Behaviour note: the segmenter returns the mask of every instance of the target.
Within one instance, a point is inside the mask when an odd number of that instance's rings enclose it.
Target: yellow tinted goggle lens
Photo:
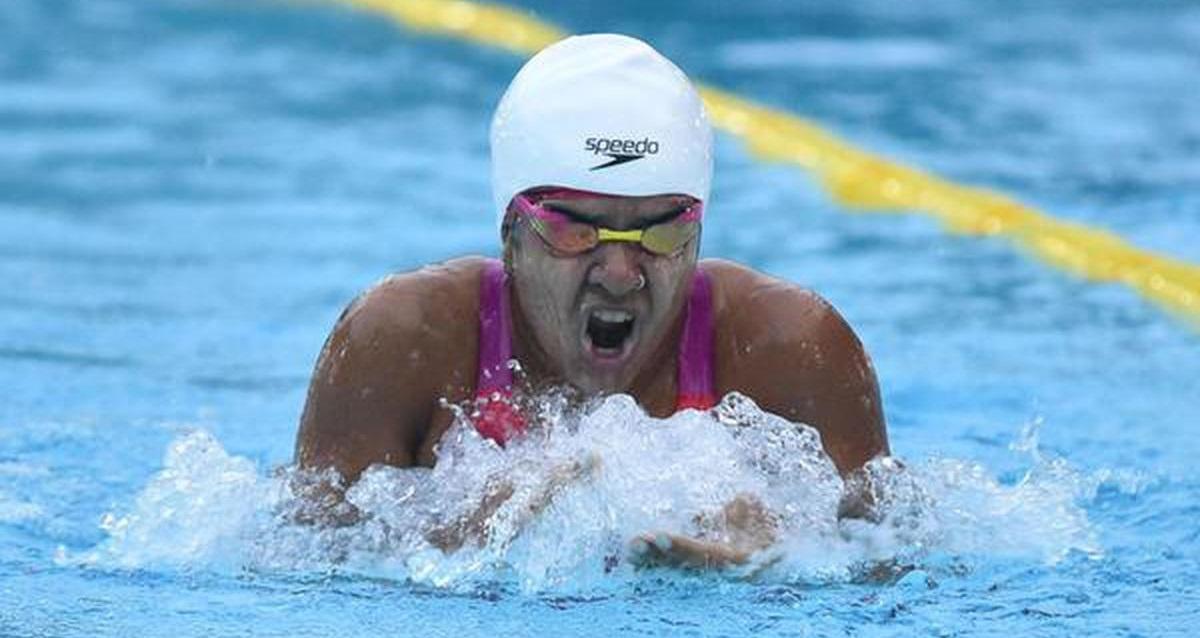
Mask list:
[[[697,233],[699,226],[699,222],[693,221],[674,221],[654,225],[644,230],[641,239],[641,245],[650,252],[661,255],[672,255],[682,249]]]

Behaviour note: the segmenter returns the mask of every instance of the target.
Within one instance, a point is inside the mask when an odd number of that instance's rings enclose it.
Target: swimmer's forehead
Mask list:
[[[551,197],[542,200],[543,205],[554,210],[565,213],[580,220],[614,227],[638,222],[651,223],[668,219],[684,211],[695,200],[679,195],[657,195],[649,196],[607,197],[558,199]]]

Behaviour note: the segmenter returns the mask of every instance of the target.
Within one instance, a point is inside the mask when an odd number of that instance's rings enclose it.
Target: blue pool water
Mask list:
[[[321,4],[199,0],[7,0],[0,4],[0,236],[0,429],[0,635],[112,635],[554,634],[785,635],[1191,635],[1200,619],[1200,477],[1194,460],[1200,452],[1200,334],[1120,287],[1085,283],[1032,261],[1002,241],[949,236],[921,217],[846,214],[795,169],[762,164],[722,137],[703,250],[800,282],[831,298],[860,334],[877,365],[894,453],[909,462],[928,499],[908,501],[912,535],[881,539],[870,529],[795,541],[784,567],[754,579],[621,571],[605,576],[566,560],[539,568],[536,548],[554,538],[591,542],[572,512],[605,493],[622,507],[620,487],[603,483],[563,505],[515,545],[507,569],[485,564],[464,577],[442,564],[436,579],[376,547],[366,528],[334,540],[278,523],[280,467],[288,464],[308,376],[325,334],[348,299],[383,275],[463,253],[497,253],[487,176],[486,133],[490,110],[521,61],[502,52],[406,32],[372,16]],[[698,79],[815,119],[863,146],[964,182],[994,187],[1054,214],[1112,230],[1143,247],[1200,263],[1200,115],[1193,86],[1200,75],[1200,8],[1189,2],[1075,2],[812,3],[808,2],[522,4],[571,31],[618,30],[647,38]],[[618,411],[582,427],[576,443],[631,427],[694,428],[698,441],[723,436],[713,423],[656,423]],[[916,570],[881,581],[861,578],[857,565],[866,556],[895,560]],[[379,476],[380,512],[403,477]],[[358,548],[352,561],[331,558],[330,543]],[[637,447],[608,461],[640,468]]]

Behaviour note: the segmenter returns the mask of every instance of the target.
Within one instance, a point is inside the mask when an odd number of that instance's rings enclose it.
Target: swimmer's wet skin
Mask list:
[[[861,469],[868,460],[889,453],[875,373],[855,333],[829,304],[813,292],[728,261],[698,259],[699,235],[712,173],[712,134],[701,100],[683,72],[645,43],[624,36],[601,34],[568,38],[546,48],[521,68],[497,108],[491,130],[494,205],[503,246],[503,262],[468,256],[384,279],[351,303],[333,329],[317,362],[297,439],[296,458],[302,468],[333,468],[351,485],[370,464],[434,467],[438,443],[456,419],[452,406],[467,406],[477,432],[502,446],[538,424],[517,397],[564,386],[581,398],[626,392],[651,416],[664,417],[680,409],[706,409],[731,391],[749,396],[765,410],[818,430],[824,449],[847,483],[843,515],[863,515],[868,511]],[[695,512],[699,538],[653,528],[630,540],[628,559],[637,563],[706,568],[744,563],[775,542],[775,516],[754,495],[741,494],[717,512]],[[479,506],[426,535],[430,543],[447,551],[482,541],[490,517],[514,492],[508,477],[493,476]],[[524,521],[532,520],[562,491],[591,475],[603,458],[557,468],[521,513]],[[327,524],[347,523],[340,487],[330,483],[314,498],[331,504]],[[523,382],[515,388],[509,358],[520,364]]]

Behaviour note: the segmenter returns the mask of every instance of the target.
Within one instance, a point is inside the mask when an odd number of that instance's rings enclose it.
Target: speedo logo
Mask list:
[[[585,150],[598,155],[604,155],[610,158],[608,161],[592,167],[588,170],[599,170],[641,159],[648,155],[658,154],[659,148],[659,142],[645,138],[641,140],[591,137],[585,140]]]

